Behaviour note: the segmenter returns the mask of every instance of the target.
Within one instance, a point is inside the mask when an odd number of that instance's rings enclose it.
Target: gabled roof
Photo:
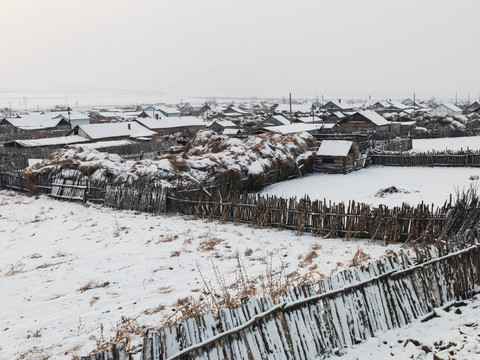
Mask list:
[[[181,114],[181,111],[175,108],[167,107],[160,107],[156,109],[156,110],[166,114]]]
[[[317,152],[317,156],[347,156],[353,144],[353,141],[343,140],[323,140]]]
[[[306,132],[322,128],[322,124],[312,124],[298,123],[294,123],[292,124],[266,127],[263,129],[276,132],[284,135],[289,134],[293,134],[299,132]]]
[[[284,125],[286,125],[290,124],[290,120],[286,119],[284,116],[280,115],[273,115],[268,118],[265,120],[269,120],[271,118],[275,119],[275,120]]]
[[[137,122],[122,122],[118,123],[112,123],[90,124],[83,124],[76,126],[86,133],[88,137],[94,140],[113,138],[120,137],[130,137],[132,138],[149,137],[156,135],[155,132],[150,130],[146,127]]]
[[[335,117],[341,119],[345,117],[346,115],[340,111],[335,111],[337,112],[332,112],[328,114],[328,117]]]
[[[449,109],[454,112],[462,112],[462,109],[451,103],[443,103],[433,108],[434,109],[443,105]]]
[[[364,111],[360,111],[356,113],[358,113],[366,118],[376,125],[379,126],[388,125],[391,123],[374,111],[370,110],[366,110]]]
[[[8,118],[4,120],[18,128],[24,130],[33,130],[53,128],[57,127],[59,125],[68,125],[68,121],[60,117],[53,119],[50,114],[38,113],[33,113],[35,114],[23,115],[19,118]]]
[[[224,135],[235,135],[242,132],[241,131],[241,130],[237,128],[227,128],[221,133]]]
[[[353,107],[351,106],[347,106],[337,101],[329,101],[323,105],[322,108],[322,109],[326,109],[331,108],[327,105],[334,105],[334,106],[344,110],[350,109]]]
[[[205,126],[206,124],[202,119],[197,117],[191,116],[180,117],[170,118],[166,117],[159,119],[141,118],[137,118],[136,121],[147,128],[153,130],[159,130],[163,129],[180,127],[199,126]]]
[[[89,140],[83,137],[74,135],[75,136],[67,136],[59,137],[45,138],[26,140],[14,140],[4,145],[8,146],[10,144],[15,143],[21,146],[26,148],[41,147],[61,145],[65,145],[89,142]]]
[[[86,114],[85,114],[78,112],[70,112],[70,114],[67,113],[69,112],[64,112],[60,113],[55,113],[58,114],[51,119],[55,119],[61,118],[65,119],[66,121],[73,120],[90,120],[90,117]]]
[[[300,112],[303,113],[307,113],[311,112],[311,104],[292,104],[292,113]],[[280,104],[273,110],[276,112],[290,112],[290,105],[288,104]]]
[[[221,126],[225,128],[237,128],[237,125],[231,121],[227,120],[215,120],[206,126],[210,127],[215,123],[216,123]]]

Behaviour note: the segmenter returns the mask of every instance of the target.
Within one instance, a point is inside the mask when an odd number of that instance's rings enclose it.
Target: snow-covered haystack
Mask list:
[[[265,175],[272,170],[281,170],[283,178],[292,174],[297,166],[308,165],[314,155],[310,150],[315,144],[315,139],[307,133],[292,135],[266,134],[241,139],[231,138],[208,131],[202,131],[188,143],[183,154],[170,154],[151,159],[138,161],[126,160],[117,155],[104,153],[82,147],[58,150],[42,162],[27,169],[24,174],[32,180],[39,175],[54,176],[73,172],[80,176],[87,176],[90,180],[105,181],[115,184],[132,184],[138,181],[165,186],[198,187],[199,184],[206,185],[231,182],[234,188],[239,188],[239,180],[247,178],[246,186],[255,188],[263,185]]]

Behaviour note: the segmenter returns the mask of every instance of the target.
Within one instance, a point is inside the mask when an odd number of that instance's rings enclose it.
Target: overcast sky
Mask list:
[[[418,96],[454,97],[457,91],[459,97],[477,98],[480,93],[480,0],[401,0],[291,0],[0,0],[0,43],[2,48],[0,58],[0,91],[32,91],[87,92],[91,91],[136,92],[149,91],[182,96],[285,96],[289,93],[312,98],[316,95],[354,97],[367,96],[382,97],[410,96],[415,90]]]

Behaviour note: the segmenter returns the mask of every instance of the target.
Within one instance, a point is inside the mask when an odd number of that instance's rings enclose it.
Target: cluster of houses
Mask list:
[[[175,137],[185,139],[191,138],[196,132],[206,129],[230,136],[247,136],[267,132],[288,134],[306,131],[317,137],[334,134],[368,134],[378,139],[386,139],[401,135],[410,135],[415,131],[415,121],[391,121],[391,114],[395,114],[397,119],[408,119],[413,114],[427,114],[445,116],[465,114],[476,114],[480,116],[480,103],[476,102],[463,109],[453,104],[443,103],[431,106],[408,99],[401,102],[392,100],[379,101],[370,105],[360,104],[346,104],[339,99],[335,101],[294,104],[272,104],[264,102],[255,103],[218,105],[214,104],[183,104],[179,106],[148,106],[131,109],[86,109],[82,111],[72,111],[69,107],[56,111],[21,113],[6,117],[0,115],[0,139],[9,139],[3,142],[3,147],[45,147],[53,144],[57,145],[88,142],[103,142],[125,140],[133,142],[162,141],[162,139]]]

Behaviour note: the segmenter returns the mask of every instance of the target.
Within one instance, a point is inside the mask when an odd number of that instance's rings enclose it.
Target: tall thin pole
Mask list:
[[[414,91],[413,95],[413,99],[414,105],[413,103],[414,107],[414,112],[416,109],[416,95]]]
[[[290,115],[290,120],[291,124],[293,122],[292,109],[292,102],[291,93],[289,93],[289,99]]]

